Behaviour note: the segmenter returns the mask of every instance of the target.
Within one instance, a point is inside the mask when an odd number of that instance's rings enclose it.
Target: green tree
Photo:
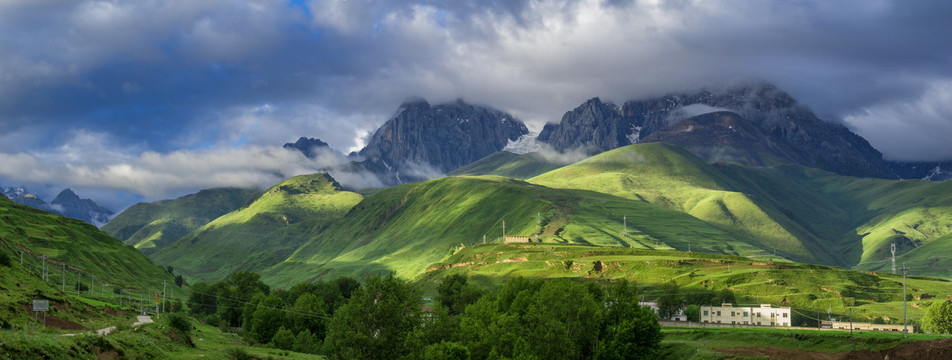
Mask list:
[[[187,301],[189,312],[194,315],[204,315],[215,314],[217,309],[217,300],[215,292],[211,284],[203,282],[199,282],[192,285],[192,292]]]
[[[407,345],[412,341],[411,336],[421,324],[421,308],[420,291],[412,285],[391,275],[385,277],[377,276],[370,276],[361,287],[353,293],[349,301],[338,309],[333,318],[326,341],[330,342],[328,346],[336,357],[368,359],[395,359],[403,357],[419,349],[412,349]]]
[[[680,312],[682,306],[682,302],[677,285],[673,283],[665,283],[660,289],[661,293],[658,297],[658,316],[662,319],[666,320],[676,315]]]
[[[276,348],[284,350],[291,350],[294,346],[295,340],[295,336],[291,330],[283,326],[281,326],[275,333],[272,339],[272,342]]]
[[[279,328],[286,320],[284,305],[283,301],[278,297],[274,295],[269,295],[257,304],[252,316],[251,323],[247,325],[251,328],[251,337],[260,343],[267,343],[272,340]]]
[[[693,304],[688,306],[684,311],[684,315],[686,316],[688,321],[696,322],[700,322],[700,305]]]
[[[598,358],[603,359],[654,359],[660,346],[663,337],[657,317],[650,308],[637,306],[636,302],[628,302],[629,308],[627,312],[633,315],[617,324],[608,326],[605,338],[599,343]]]
[[[317,336],[313,334],[308,330],[305,329],[298,333],[294,340],[294,344],[292,350],[297,352],[315,354],[317,353],[319,348],[320,340]]]
[[[933,333],[942,334],[947,334],[952,333],[952,302],[946,301],[936,301],[930,305],[922,319],[922,329]]]
[[[422,359],[425,360],[468,360],[471,358],[469,350],[466,347],[459,343],[453,342],[440,342],[428,346],[423,350]]]
[[[449,311],[450,315],[457,315],[463,313],[465,307],[473,303],[482,296],[482,291],[474,285],[468,283],[468,279],[465,275],[455,274],[442,279],[437,289],[438,293],[436,300],[445,307]]]
[[[291,330],[295,332],[299,332],[306,329],[320,337],[325,336],[325,318],[327,318],[325,311],[325,305],[317,296],[311,293],[305,293],[298,297],[295,301],[290,310],[289,321],[291,325]]]
[[[183,285],[184,281],[184,280],[181,274],[175,276],[174,282],[176,286],[180,287]]]

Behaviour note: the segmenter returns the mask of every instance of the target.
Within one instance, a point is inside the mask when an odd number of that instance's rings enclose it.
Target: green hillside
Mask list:
[[[735,190],[734,182],[727,176],[683,149],[660,143],[649,143],[628,146],[600,154],[575,164],[546,173],[528,180],[533,183],[560,189],[586,189],[646,202],[688,214],[735,235],[736,242],[749,244],[769,252],[776,251],[789,258],[812,263],[845,264],[843,259],[834,254],[825,243],[796,223],[787,219],[781,211],[757,203],[744,191]]]
[[[162,289],[163,282],[174,288],[174,278],[161,267],[153,263],[140,252],[86,223],[14,203],[5,197],[0,196],[0,318],[7,323],[22,323],[24,317],[32,318],[30,303],[34,298],[46,298],[60,308],[55,312],[61,317],[72,310],[69,304],[73,302],[62,290],[73,293],[77,288],[77,280],[81,281],[85,295],[91,290],[111,297],[117,289],[128,293],[152,292]],[[41,278],[44,263],[47,268],[47,280]]]
[[[394,271],[401,276],[411,278],[459,247],[482,243],[484,234],[487,242],[500,242],[504,220],[507,235],[536,236],[546,242],[573,243],[642,248],[677,249],[734,254],[750,254],[760,252],[756,248],[734,240],[732,235],[686,214],[637,201],[585,190],[554,189],[503,177],[484,176],[480,177],[450,177],[389,188],[366,198],[345,217],[314,237],[283,262],[263,272],[264,280],[274,284],[289,284],[321,275],[341,276],[346,275],[357,276],[376,271]],[[623,236],[625,216],[628,223],[628,236]]]
[[[148,255],[163,248],[202,226],[223,215],[239,208],[260,192],[248,189],[218,188],[205,190],[178,198],[150,203],[139,203],[127,209],[105,224],[101,229]]]
[[[447,175],[454,176],[464,176],[495,175],[519,179],[527,179],[558,168],[570,164],[570,162],[551,156],[548,157],[539,152],[535,152],[524,154],[517,154],[506,151],[501,151],[489,155],[475,162],[452,171]]]
[[[768,303],[792,307],[802,313],[814,317],[818,308],[825,314],[828,309],[836,315],[847,314],[849,306],[854,306],[854,318],[869,322],[873,317],[902,318],[902,276],[862,272],[820,265],[806,265],[765,257],[745,257],[683,252],[541,243],[537,244],[492,244],[467,247],[433,265],[416,277],[416,281],[429,282],[454,274],[465,274],[487,287],[496,287],[508,278],[519,276],[533,278],[576,278],[602,282],[625,278],[636,283],[648,299],[656,298],[662,292],[671,292],[670,285],[677,285],[679,295],[689,299],[693,295],[716,292],[727,289],[734,293],[742,303]],[[946,280],[910,276],[907,280],[907,292],[911,295],[908,310],[909,319],[918,319],[933,301],[943,301],[952,285]]]
[[[222,216],[206,224],[152,255],[153,259],[162,264],[173,266],[176,270],[184,272],[187,278],[211,281],[223,279],[236,270],[259,271],[288,257],[292,251],[329,224],[342,217],[363,198],[358,194],[342,190],[340,185],[327,174],[321,173],[294,177],[272,187],[259,196],[246,206]]]

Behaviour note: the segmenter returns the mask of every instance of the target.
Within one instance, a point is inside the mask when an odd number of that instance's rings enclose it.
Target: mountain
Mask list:
[[[604,103],[597,97],[589,100],[573,110],[565,113],[558,125],[547,124],[537,138],[540,141],[551,144],[553,148],[560,151],[580,148],[593,151],[597,153],[632,144],[638,141],[640,136],[640,125],[637,118],[623,115],[620,107],[610,103]]]
[[[887,162],[887,166],[896,179],[918,179],[934,181],[943,181],[952,180],[952,160],[947,161],[931,162]]]
[[[148,255],[152,254],[191,232],[225,214],[238,209],[259,194],[258,190],[227,188],[217,188],[205,190],[178,198],[150,203],[139,203],[127,209],[106,223],[101,229]]]
[[[71,190],[66,188],[51,202],[51,206],[64,216],[81,220],[98,226],[106,223],[114,213],[110,210],[101,207],[93,201],[89,199],[82,199]]]
[[[590,147],[600,151],[641,141],[652,134],[695,116],[718,111],[730,111],[758,126],[768,137],[772,146],[784,146],[791,150],[787,157],[799,164],[824,169],[845,175],[871,177],[892,177],[880,153],[865,140],[841,125],[820,120],[811,111],[784,92],[768,84],[702,91],[695,93],[673,94],[653,99],[629,101],[620,107],[604,104],[594,98],[565,115],[558,125],[550,125],[540,135],[539,140],[550,144],[557,149]],[[717,151],[716,137],[705,138],[698,136],[689,148],[703,157]]]
[[[389,184],[395,184],[430,179],[471,163],[490,154],[501,150],[509,143],[528,133],[527,127],[513,116],[491,108],[468,104],[460,101],[432,106],[423,99],[402,103],[395,115],[376,131],[359,155],[367,160],[362,163],[364,167],[378,174]]]
[[[733,235],[689,215],[647,203],[592,191],[550,188],[499,176],[449,177],[391,187],[366,197],[346,215],[309,239],[285,260],[262,272],[263,280],[273,284],[290,284],[320,276],[357,276],[378,272],[393,272],[402,277],[413,277],[460,248],[486,242],[499,242],[503,234],[535,237],[550,242],[641,248],[677,249],[734,254],[755,254],[761,252],[755,247],[735,240]],[[625,235],[625,215],[628,221]]]
[[[299,151],[309,158],[316,158],[321,151],[329,150],[333,151],[328,144],[317,138],[300,137],[295,143],[287,143],[283,145],[283,148],[288,149],[293,149]]]
[[[47,211],[53,211],[51,207],[44,201],[37,196],[31,193],[25,187],[11,187],[2,191],[3,195],[16,203]]]
[[[752,122],[735,113],[727,111],[719,111],[695,116],[681,121],[654,132],[639,141],[643,143],[661,142],[676,145],[685,149],[708,162],[729,161],[755,166],[764,166],[782,163],[802,163],[806,160],[784,142],[778,141]]]
[[[106,223],[114,213],[113,211],[103,208],[90,199],[82,199],[71,190],[67,188],[60,192],[54,200],[49,204],[44,201],[35,195],[30,193],[23,187],[12,187],[2,192],[5,196],[14,202],[32,207],[38,209],[51,212],[99,226]]]
[[[287,258],[304,242],[321,232],[323,228],[341,218],[362,199],[361,195],[346,191],[328,174],[320,173],[293,177],[273,186],[242,207],[214,219],[150,255],[154,260],[184,272],[189,278],[210,281],[221,280],[237,270],[259,271]]]

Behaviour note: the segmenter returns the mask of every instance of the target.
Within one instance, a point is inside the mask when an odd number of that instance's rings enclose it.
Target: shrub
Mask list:
[[[12,265],[12,261],[9,255],[5,252],[0,252],[0,265],[7,267],[13,266]]]
[[[254,358],[244,350],[240,348],[229,348],[224,350],[225,354],[232,360],[250,360]]]
[[[176,330],[184,337],[188,337],[190,333],[191,329],[191,324],[187,316],[180,313],[169,313],[167,316],[169,326]]]
[[[212,314],[207,316],[206,316],[204,320],[206,324],[215,327],[219,327],[221,323],[221,318],[216,314]]]
[[[284,350],[290,350],[293,348],[295,341],[295,337],[292,331],[283,326],[281,326],[277,331],[272,339],[273,344],[276,348]]]

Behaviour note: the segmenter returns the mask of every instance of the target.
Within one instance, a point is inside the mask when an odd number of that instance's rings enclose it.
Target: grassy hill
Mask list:
[[[295,249],[326,226],[343,216],[363,198],[358,194],[342,190],[340,185],[327,174],[320,173],[293,177],[272,187],[259,196],[246,206],[217,218],[155,253],[151,256],[158,262],[184,272],[187,278],[209,281],[221,280],[236,270],[258,271],[283,260]]]
[[[519,179],[527,179],[558,168],[572,163],[556,156],[547,156],[543,153],[537,152],[522,154],[517,154],[506,151],[500,151],[487,156],[470,164],[452,171],[447,175],[454,176],[464,176],[495,175]]]
[[[202,191],[175,199],[159,201],[152,203],[139,203],[124,211],[104,225],[101,229],[148,255],[163,248],[202,226],[227,213],[237,209],[259,194],[257,190],[226,188],[216,188]]]
[[[826,244],[775,209],[759,205],[744,192],[734,188],[731,178],[681,148],[659,143],[649,143],[629,146],[600,154],[577,163],[541,175],[528,180],[533,183],[560,189],[586,189],[646,202],[688,214],[734,235],[736,244],[742,243],[759,248],[764,252],[778,251],[789,258],[812,263],[841,264],[845,263],[828,248]]]
[[[504,220],[507,235],[537,236],[545,242],[589,244],[622,247],[667,249],[692,247],[696,251],[736,254],[747,254],[759,252],[755,247],[734,241],[732,235],[691,216],[647,203],[586,190],[554,189],[504,177],[483,176],[479,177],[450,177],[389,188],[366,198],[345,217],[314,237],[283,262],[263,272],[263,279],[274,284],[289,284],[321,275],[341,276],[346,275],[357,276],[376,271],[394,271],[400,276],[413,277],[458,248],[482,243],[484,234],[487,242],[500,242]],[[624,219],[627,215],[628,235],[624,236]]]
[[[0,257],[10,261],[0,261],[0,318],[10,324],[24,324],[26,318],[32,319],[31,306],[32,299],[49,298],[59,316],[84,307],[77,304],[63,292],[64,287],[68,292],[76,291],[78,280],[98,294],[110,294],[117,289],[139,292],[139,290],[152,291],[162,288],[164,281],[174,288],[174,278],[161,267],[153,263],[140,252],[86,223],[14,203],[5,197],[0,196]],[[48,278],[44,280],[40,277],[44,263],[48,269]]]
[[[801,264],[771,257],[748,257],[640,249],[599,247],[570,244],[543,244],[488,244],[464,248],[428,268],[414,279],[421,282],[431,282],[452,274],[465,274],[486,287],[496,287],[507,278],[518,276],[534,278],[576,278],[588,281],[605,282],[623,278],[637,283],[647,299],[656,298],[660,292],[671,291],[661,285],[677,284],[680,295],[687,295],[729,289],[744,303],[768,303],[793,307],[804,315],[815,317],[818,309],[825,315],[828,308],[836,315],[847,314],[849,306],[854,306],[854,317],[866,322],[875,317],[902,318],[902,276],[857,271],[828,266]],[[907,292],[913,295],[908,307],[910,319],[918,319],[933,301],[944,301],[952,284],[947,280],[910,276],[907,280]]]

